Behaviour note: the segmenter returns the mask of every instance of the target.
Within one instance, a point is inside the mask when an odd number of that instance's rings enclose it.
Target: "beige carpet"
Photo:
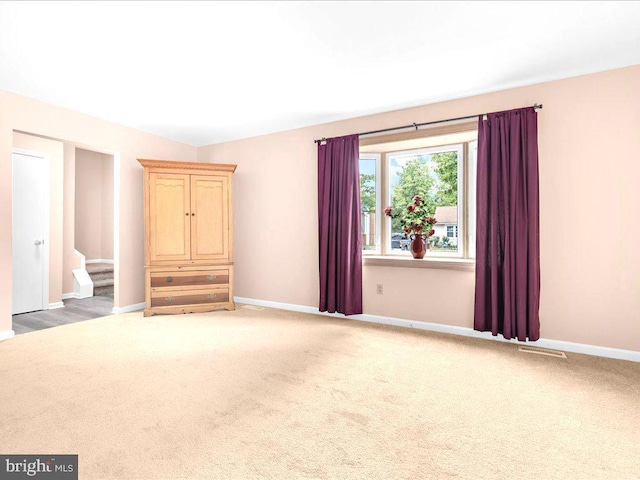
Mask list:
[[[566,360],[521,353],[512,345],[268,309],[258,312],[242,309],[232,312],[143,318],[140,313],[113,316],[21,335],[0,344],[0,453],[43,454],[79,453],[80,479],[469,479],[640,479],[640,364],[569,354]]]

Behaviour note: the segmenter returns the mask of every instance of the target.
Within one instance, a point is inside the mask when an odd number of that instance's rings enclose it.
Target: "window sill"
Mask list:
[[[437,258],[431,257],[427,254],[424,259],[415,259],[411,257],[371,255],[363,255],[363,266],[370,266],[397,267],[410,268],[430,268],[454,270],[471,271],[475,271],[475,260],[470,259],[450,258]]]

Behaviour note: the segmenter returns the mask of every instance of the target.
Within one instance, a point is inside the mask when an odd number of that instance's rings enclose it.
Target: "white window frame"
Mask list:
[[[359,153],[359,160],[375,160],[376,166],[375,173],[376,177],[375,181],[376,199],[376,207],[375,217],[376,227],[375,244],[376,248],[371,250],[362,250],[362,255],[380,255],[382,250],[381,246],[383,225],[382,224],[382,200],[383,196],[382,191],[382,155],[379,153]]]
[[[429,252],[425,258],[465,258],[466,225],[464,213],[465,211],[464,204],[466,199],[464,194],[466,179],[464,175],[465,167],[465,152],[464,143],[456,144],[442,145],[411,150],[397,151],[386,153],[385,158],[384,172],[385,176],[385,206],[391,205],[391,176],[389,172],[390,162],[389,158],[395,155],[400,155],[404,156],[409,155],[440,153],[450,151],[457,151],[458,157],[458,229],[457,252]],[[404,257],[412,255],[409,251],[403,251],[399,252],[391,250],[391,218],[385,216],[384,236],[385,242],[385,246],[384,255],[390,257]],[[460,234],[461,230],[463,233],[462,237]]]
[[[467,182],[468,200],[467,204],[468,212],[468,229],[465,233],[468,240],[467,257],[469,259],[475,259],[476,255],[476,216],[471,213],[476,211],[476,203],[477,181],[472,183],[469,180],[473,178],[477,178],[477,157],[478,141],[476,140],[468,143],[467,164],[468,179]]]

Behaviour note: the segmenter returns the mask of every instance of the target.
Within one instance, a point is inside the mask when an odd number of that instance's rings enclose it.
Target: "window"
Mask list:
[[[422,144],[430,144],[424,148],[401,149],[406,143],[381,142],[380,149],[387,150],[380,153],[360,153],[360,162],[363,253],[386,256],[410,256],[410,240],[402,230],[399,218],[384,217],[384,208],[390,206],[396,211],[412,203],[415,195],[420,195],[428,207],[429,213],[437,219],[433,234],[429,239],[429,251],[426,258],[441,257],[475,258],[475,161],[477,146],[477,132],[468,130],[458,135],[456,144],[443,144],[452,137],[442,138],[442,144],[437,144],[439,137],[430,137],[429,141],[422,140]],[[366,146],[368,152],[375,149],[376,145]]]
[[[435,217],[438,222],[434,227],[434,235],[429,238],[431,252],[449,256],[460,253],[463,246],[461,241],[448,241],[453,235],[453,227],[457,227],[462,217],[462,185],[457,181],[462,175],[463,144],[450,146],[425,148],[411,151],[390,152],[386,154],[386,167],[388,183],[386,206],[391,206],[395,211],[402,210],[412,203],[415,195],[420,195],[427,204],[430,215]],[[399,248],[393,241],[388,242],[387,253],[397,253],[408,252],[410,239],[400,240]],[[393,240],[393,234],[404,236],[399,218],[387,219],[389,234]],[[452,236],[447,235],[451,226]]]
[[[363,251],[370,253],[379,253],[380,237],[380,220],[378,215],[381,211],[381,201],[380,184],[381,180],[380,169],[380,154],[361,154],[359,160],[360,187],[361,199],[361,222],[362,244]]]

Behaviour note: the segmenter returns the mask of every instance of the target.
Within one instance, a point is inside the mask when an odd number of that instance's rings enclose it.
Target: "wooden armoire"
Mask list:
[[[232,220],[232,175],[237,165],[138,159],[144,170],[145,250],[145,315],[203,312],[221,309],[233,310],[235,306],[233,299]]]

